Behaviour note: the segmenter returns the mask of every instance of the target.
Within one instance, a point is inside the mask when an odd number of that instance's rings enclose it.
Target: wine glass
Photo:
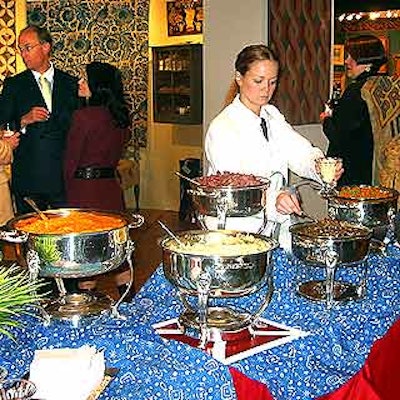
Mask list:
[[[326,157],[324,158],[320,158],[316,160],[316,168],[317,172],[321,178],[322,182],[320,192],[319,192],[322,197],[327,197],[332,196],[335,192],[336,182],[335,177],[338,166],[342,164],[342,159],[337,157]]]

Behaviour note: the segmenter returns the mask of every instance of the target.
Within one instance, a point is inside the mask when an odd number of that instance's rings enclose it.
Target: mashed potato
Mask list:
[[[194,255],[205,256],[226,256],[230,257],[247,255],[269,251],[273,247],[272,242],[255,236],[250,234],[242,233],[238,233],[230,234],[218,232],[208,232],[203,234],[184,235],[180,238],[182,245],[173,239],[168,240],[165,244],[165,248],[175,252]]]

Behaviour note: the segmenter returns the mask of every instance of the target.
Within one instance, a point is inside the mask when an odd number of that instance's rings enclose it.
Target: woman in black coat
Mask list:
[[[361,88],[370,76],[377,75],[379,69],[387,60],[382,42],[376,37],[372,35],[362,35],[355,37],[349,38],[345,45],[345,51],[347,55],[345,62],[347,77],[353,80],[345,90],[342,96],[332,110],[325,111],[321,115],[324,133],[329,141],[328,156],[343,158],[344,173],[338,183],[340,186],[347,185],[372,184],[373,136],[370,118],[367,105],[361,96]]]

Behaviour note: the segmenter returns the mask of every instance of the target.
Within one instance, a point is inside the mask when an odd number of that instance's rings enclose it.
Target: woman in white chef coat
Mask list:
[[[224,172],[251,174],[268,178],[275,172],[280,172],[287,182],[289,169],[301,177],[319,181],[315,166],[315,160],[324,156],[323,152],[298,133],[286,122],[284,117],[275,106],[269,104],[277,86],[279,65],[277,60],[271,49],[261,43],[244,47],[235,60],[235,81],[238,93],[232,102],[211,122],[205,138],[206,175]],[[282,190],[280,185],[274,184],[278,175],[274,175],[272,183],[267,195],[267,220],[276,223],[267,227],[263,233],[270,234],[271,227],[278,223],[280,227],[279,240],[282,247],[288,248],[290,241],[288,230],[290,223],[290,214],[302,215],[302,211],[297,196],[286,190]],[[257,233],[263,225],[265,215],[261,213],[251,217],[232,217],[227,219],[225,228]],[[209,229],[217,229],[217,218],[207,218],[205,222]],[[337,180],[344,171],[340,165],[335,172]],[[266,130],[262,128],[262,119],[264,119]]]

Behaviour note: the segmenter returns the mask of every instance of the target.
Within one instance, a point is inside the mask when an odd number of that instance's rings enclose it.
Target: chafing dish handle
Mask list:
[[[29,235],[27,233],[23,233],[19,231],[15,230],[12,230],[8,231],[0,231],[0,240],[3,240],[12,243],[23,243],[27,241]]]
[[[199,276],[199,278],[197,282],[198,300],[199,320],[200,330],[200,334],[199,349],[205,349],[208,338],[207,318],[208,308],[208,300],[212,278],[210,274],[206,271]]]
[[[202,196],[212,198],[218,198],[220,195],[221,194],[217,191],[212,190],[210,191],[206,191],[200,188],[196,190],[194,189],[189,189],[188,188],[187,193],[194,196]]]
[[[335,271],[337,263],[338,263],[339,257],[338,253],[334,249],[328,248],[325,252],[326,276],[326,283],[325,287],[326,295],[326,304],[329,310],[333,305],[334,299],[334,287]]]
[[[129,220],[128,223],[128,228],[130,229],[134,229],[138,228],[142,226],[144,222],[144,218],[142,215],[133,213],[125,212],[127,213],[125,213]]]

